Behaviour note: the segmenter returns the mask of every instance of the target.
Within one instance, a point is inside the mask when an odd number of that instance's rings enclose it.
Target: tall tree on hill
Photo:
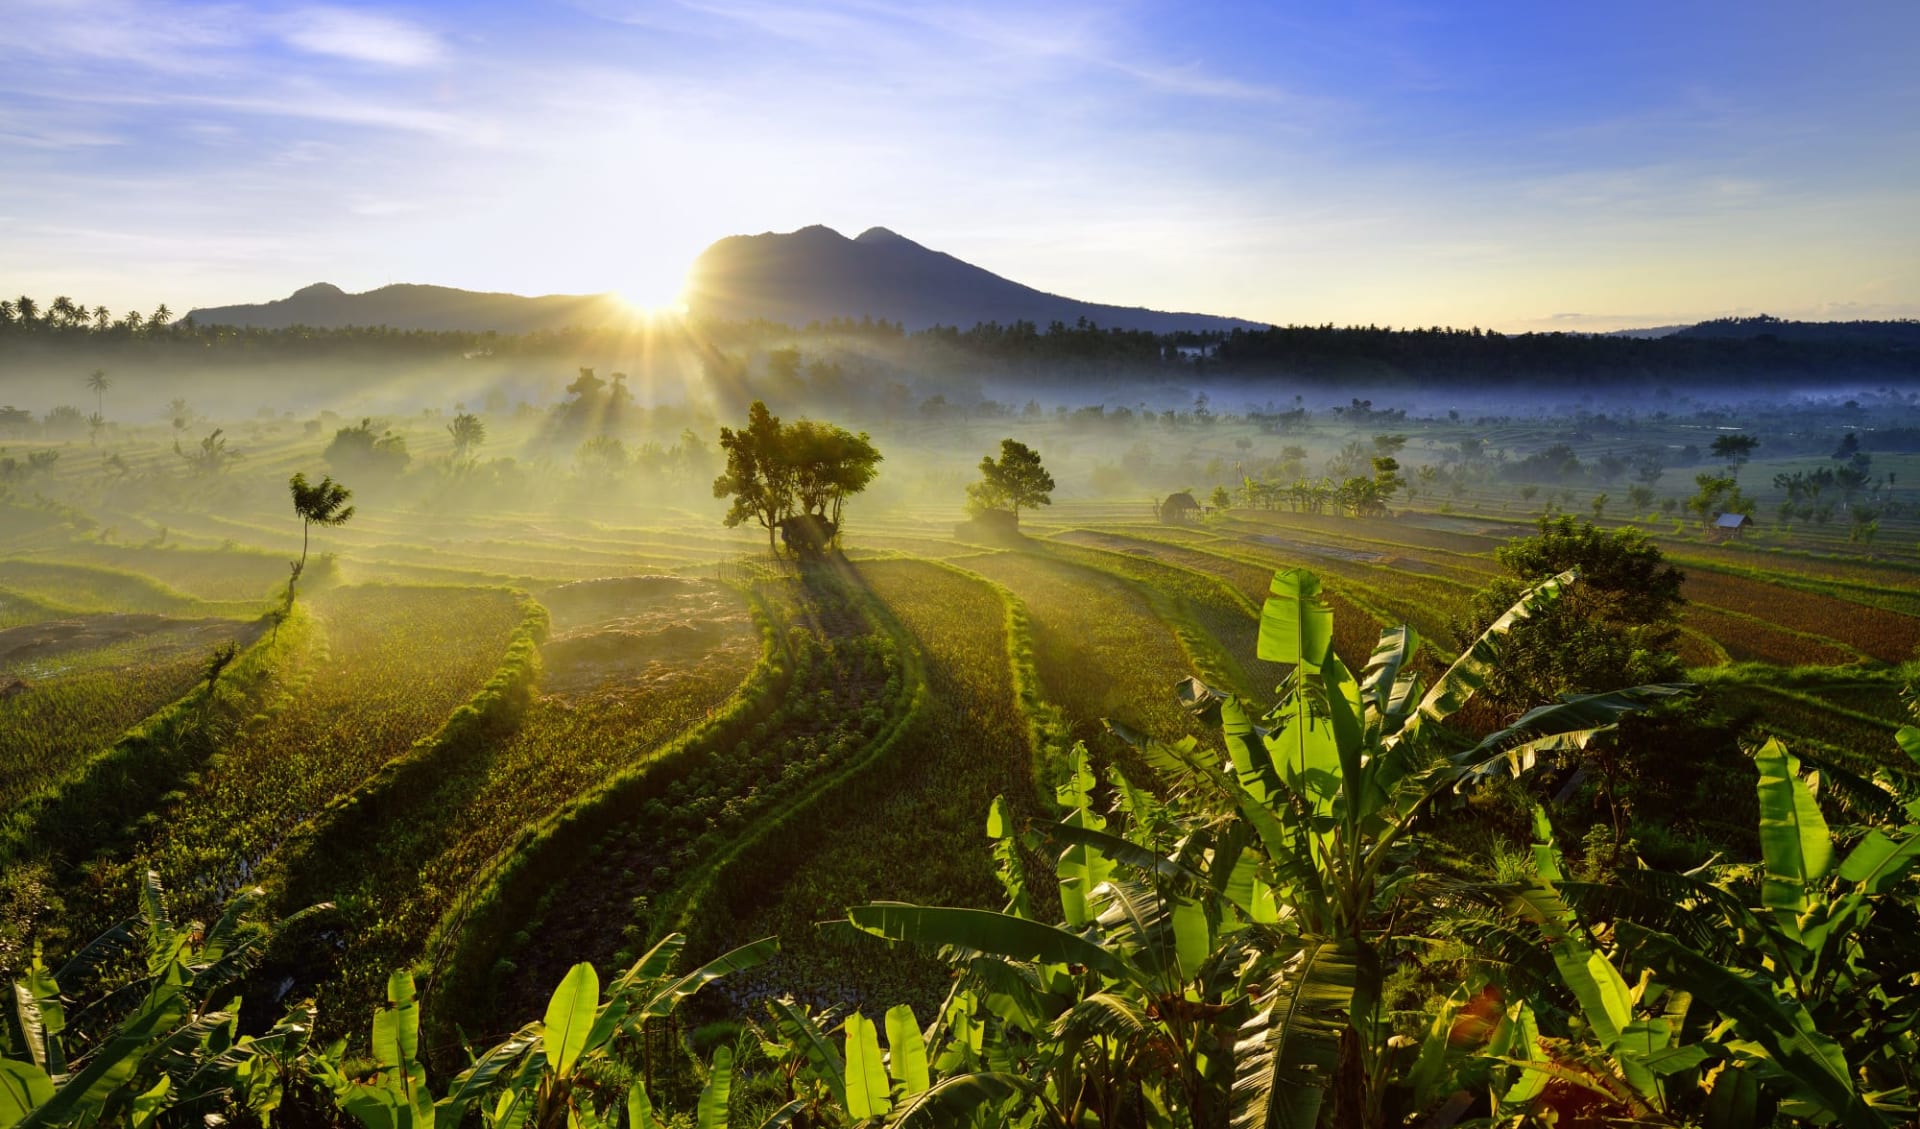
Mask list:
[[[984,456],[979,465],[981,480],[967,486],[968,509],[976,514],[994,511],[1010,512],[1012,524],[1017,527],[1020,509],[1051,504],[1051,492],[1056,486],[1055,480],[1044,467],[1040,456],[1033,448],[1012,438],[1002,439],[1000,457]]]

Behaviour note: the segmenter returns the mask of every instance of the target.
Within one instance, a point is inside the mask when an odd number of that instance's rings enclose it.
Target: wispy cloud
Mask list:
[[[344,8],[315,7],[298,10],[283,18],[283,37],[291,46],[310,53],[402,67],[418,67],[440,62],[446,55],[441,39],[427,29],[393,16]]]

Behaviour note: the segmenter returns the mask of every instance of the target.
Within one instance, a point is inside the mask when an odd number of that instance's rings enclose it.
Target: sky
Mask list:
[[[917,3],[906,0],[581,0],[577,3],[319,4],[0,0],[0,292],[146,310],[263,301],[322,280],[356,291],[400,281],[530,293],[618,291],[642,306],[670,303],[692,258],[717,237],[825,223],[851,235],[877,224],[1026,284],[1087,300],[1232,315],[1276,322],[1599,330],[1762,313],[1812,319],[1920,317],[1920,2],[1561,3]]]

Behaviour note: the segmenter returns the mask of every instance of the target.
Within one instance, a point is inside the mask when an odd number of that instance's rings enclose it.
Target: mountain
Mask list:
[[[357,294],[348,293],[329,283],[319,283],[299,289],[287,298],[259,304],[194,309],[188,314],[197,323],[255,328],[381,326],[410,330],[462,330],[513,333],[605,324],[632,316],[619,300],[611,295],[552,295],[536,297],[471,291],[430,285],[396,284]]]
[[[712,244],[694,261],[685,298],[691,313],[716,320],[764,319],[798,326],[838,318],[887,320],[916,331],[937,324],[966,328],[982,322],[1030,321],[1043,328],[1053,321],[1073,324],[1082,318],[1104,327],[1166,332],[1265,328],[1241,319],[1088,303],[1027,287],[876,226],[853,239],[818,224],[793,232],[727,237]],[[408,330],[462,330],[513,333],[624,322],[633,314],[613,295],[554,295],[533,297],[400,283],[353,295],[325,282],[266,303],[195,309],[188,314],[198,323],[260,328],[382,326]]]
[[[1182,330],[1213,331],[1263,327],[1262,323],[1202,314],[1165,312],[1084,302],[1025,286],[876,226],[851,239],[828,227],[817,225],[792,232],[726,237],[713,244],[694,260],[685,301],[696,314],[723,320],[760,318],[797,325],[840,317],[885,319],[915,330],[935,325],[970,327],[977,323],[1028,321],[1043,327],[1055,321],[1073,324],[1082,317],[1101,326],[1167,332]]]

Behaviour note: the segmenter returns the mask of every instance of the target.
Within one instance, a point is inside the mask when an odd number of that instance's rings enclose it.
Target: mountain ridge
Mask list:
[[[727,236],[708,246],[692,264],[685,300],[691,314],[719,320],[764,320],[802,326],[814,321],[872,318],[918,330],[940,325],[966,328],[985,322],[1077,323],[1081,318],[1103,327],[1164,332],[1262,328],[1266,324],[1245,319],[1086,302],[1026,286],[921,244],[886,227],[872,226],[852,238],[818,223],[790,232]],[[254,328],[384,326],[398,330],[526,332],[625,324],[634,312],[613,294],[524,296],[415,283],[397,283],[354,294],[328,282],[315,282],[268,302],[197,308],[187,313],[196,323]]]
[[[1077,323],[1081,318],[1104,327],[1165,332],[1189,331],[1214,332],[1264,327],[1267,323],[1232,317],[1088,302],[1026,286],[944,252],[933,250],[885,227],[871,227],[850,239],[826,225],[810,225],[792,232],[728,236],[712,244],[693,262],[686,303],[696,313],[729,320],[756,317],[796,325],[842,317],[876,317],[916,330],[938,325],[966,328],[984,322]]]

